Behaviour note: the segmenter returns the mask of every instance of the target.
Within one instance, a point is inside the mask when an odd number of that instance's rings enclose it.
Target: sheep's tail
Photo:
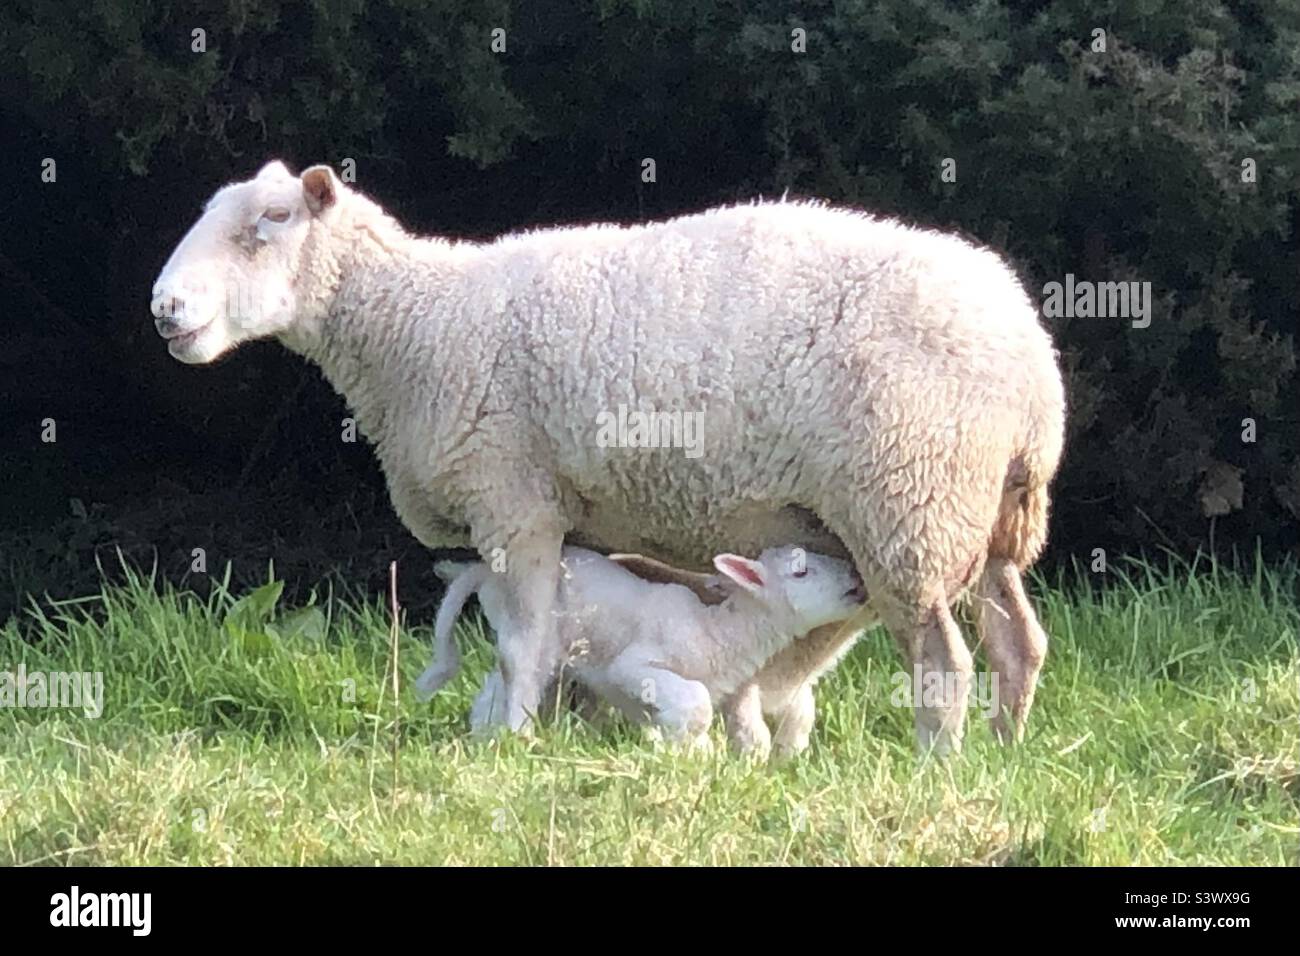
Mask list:
[[[438,562],[434,569],[439,577],[450,582],[436,616],[433,646],[434,654],[432,662],[413,684],[416,698],[425,702],[457,675],[461,662],[454,638],[454,626],[464,604],[485,582],[489,568],[483,563]]]
[[[1016,456],[1008,470],[997,517],[990,539],[988,558],[1009,560],[1022,571],[1036,560],[1045,544],[1049,504],[1046,484],[1038,481],[1028,472],[1021,456]]]
[[[1029,430],[1029,438],[1012,457],[1007,466],[998,513],[990,538],[988,558],[1010,560],[1020,570],[1027,568],[1039,557],[1047,539],[1049,504],[1048,487],[1057,470],[1062,449],[1064,420],[1064,403],[1062,395],[1059,401],[1050,404]]]

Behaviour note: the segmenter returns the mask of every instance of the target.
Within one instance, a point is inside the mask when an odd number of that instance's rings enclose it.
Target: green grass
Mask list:
[[[901,661],[886,635],[874,631],[818,690],[819,719],[810,751],[780,767],[753,766],[721,752],[705,757],[657,750],[629,726],[598,729],[564,715],[532,740],[471,741],[464,732],[469,701],[491,658],[477,619],[462,624],[468,664],[460,679],[430,704],[420,706],[404,691],[396,708],[387,690],[388,618],[381,600],[322,599],[326,620],[273,608],[273,588],[237,606],[219,587],[208,601],[137,576],[127,586],[11,619],[0,632],[0,671],[103,671],[105,708],[98,720],[72,710],[0,708],[0,863],[9,864],[1124,864],[1295,864],[1300,826],[1299,574],[1292,567],[1233,576],[1216,568],[1159,570],[1133,563],[1100,591],[1082,574],[1030,586],[1053,643],[1024,746],[1000,749],[981,719],[971,723],[963,756],[944,765],[921,761],[913,754],[910,712],[889,702]],[[427,662],[430,633],[422,627],[401,631],[400,672],[405,686]]]

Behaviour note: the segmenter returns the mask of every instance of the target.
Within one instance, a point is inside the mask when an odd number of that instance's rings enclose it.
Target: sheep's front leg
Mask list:
[[[771,749],[771,734],[764,719],[762,708],[762,695],[758,682],[751,680],[723,703],[722,712],[730,745],[736,753],[758,759],[766,759]]]
[[[504,692],[504,725],[513,731],[528,733],[540,706],[542,694],[556,663],[555,619],[553,613],[559,578],[563,533],[530,532],[516,535],[505,549],[505,583],[502,616],[498,629],[498,652]],[[483,556],[490,561],[495,557],[489,552]]]

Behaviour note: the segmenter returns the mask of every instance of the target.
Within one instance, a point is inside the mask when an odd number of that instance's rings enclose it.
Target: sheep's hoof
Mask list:
[[[922,757],[930,757],[941,761],[960,753],[962,744],[962,734],[947,728],[941,728],[937,730],[917,725],[916,730],[916,740],[918,755]]]

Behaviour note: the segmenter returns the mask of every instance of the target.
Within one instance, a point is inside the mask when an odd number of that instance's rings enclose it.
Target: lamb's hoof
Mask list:
[[[688,753],[695,755],[708,756],[713,753],[713,741],[707,730],[685,740],[685,747]]]
[[[692,735],[688,733],[684,735],[665,734],[664,729],[655,725],[644,727],[643,734],[644,739],[650,742],[656,752],[707,756],[713,753],[713,742],[707,731]]]
[[[422,673],[414,682],[412,688],[415,699],[422,703],[427,702],[447,683],[448,677],[440,671],[431,668]]]
[[[773,748],[771,758],[772,762],[778,765],[790,763],[799,757],[808,749],[809,740],[806,736],[802,738],[785,744],[776,744]]]
[[[785,763],[799,756],[809,747],[810,741],[811,729],[787,733],[783,731],[790,730],[790,724],[786,723],[773,737],[773,760],[777,763]]]
[[[760,738],[747,735],[743,737],[730,737],[729,742],[731,751],[738,758],[745,761],[756,763],[766,763],[772,754],[772,744],[770,738]]]

